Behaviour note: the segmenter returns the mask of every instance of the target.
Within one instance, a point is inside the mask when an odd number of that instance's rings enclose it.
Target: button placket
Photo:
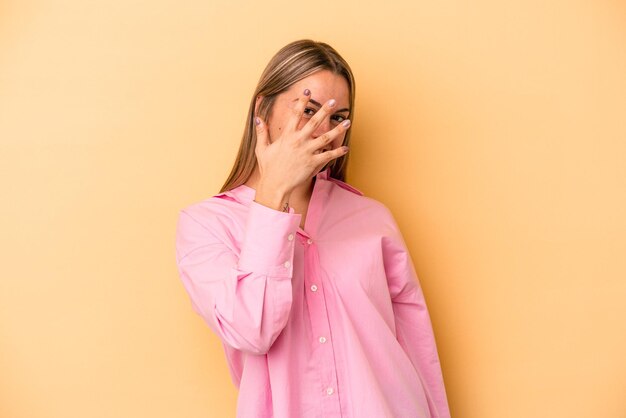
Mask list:
[[[325,396],[321,400],[323,404],[322,408],[327,414],[342,410],[339,404],[339,397],[336,393],[337,383],[337,374],[334,350],[332,342],[330,326],[322,277],[320,273],[319,262],[319,257],[316,246],[310,238],[304,247],[306,269],[304,278],[306,287],[311,290],[305,294],[309,311],[309,317],[315,345],[312,349],[312,356],[320,371],[320,385]]]

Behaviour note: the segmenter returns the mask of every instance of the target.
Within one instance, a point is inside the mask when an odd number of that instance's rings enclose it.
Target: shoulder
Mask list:
[[[179,218],[189,218],[201,225],[210,229],[217,224],[227,223],[244,215],[248,208],[248,204],[247,200],[251,200],[250,190],[242,186],[232,190],[220,193],[189,205],[181,209],[179,213]]]
[[[235,238],[240,235],[244,228],[249,207],[236,199],[237,196],[230,192],[225,192],[207,198],[188,205],[179,210],[176,231],[177,240],[182,247],[205,245],[209,243],[223,243],[230,246]]]
[[[367,196],[361,191],[355,187],[343,181],[329,177],[327,180],[331,185],[332,195],[342,206],[350,209],[354,213],[364,214],[368,216],[372,216],[372,221],[381,220],[394,222],[392,213],[386,205],[379,201],[371,197]]]
[[[224,194],[219,194],[188,205],[179,210],[175,234],[176,240],[177,254],[180,259],[200,248],[235,248],[234,239],[241,235],[248,208],[240,203]]]
[[[180,218],[187,217],[192,219],[198,223],[204,225],[210,224],[217,218],[225,216],[228,216],[230,203],[216,196],[213,196],[201,201],[196,202],[180,209],[179,214]]]

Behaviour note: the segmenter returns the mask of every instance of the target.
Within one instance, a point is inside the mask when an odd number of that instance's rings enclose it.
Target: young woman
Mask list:
[[[181,210],[176,240],[178,270],[195,309],[222,341],[233,380],[239,391],[237,411],[238,417],[306,418],[311,417],[389,417],[444,418],[450,416],[435,340],[424,297],[400,231],[387,208],[344,182],[355,89],[354,77],[346,61],[328,44],[305,40],[288,44],[273,57],[263,73],[251,102],[242,141],[233,170],[219,194]]]

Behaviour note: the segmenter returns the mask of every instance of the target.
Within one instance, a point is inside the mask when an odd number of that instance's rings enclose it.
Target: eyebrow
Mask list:
[[[322,106],[323,105],[313,99],[309,99],[309,102],[316,106],[321,108]],[[345,108],[335,111],[335,113],[346,112],[350,113],[349,112],[351,111],[347,108]],[[295,99],[294,102],[298,100],[299,99]]]

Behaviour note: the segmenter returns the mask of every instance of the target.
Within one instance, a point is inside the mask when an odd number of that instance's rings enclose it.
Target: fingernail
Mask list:
[[[328,106],[332,108],[333,107],[334,107],[336,103],[335,99],[331,99],[328,103]]]
[[[260,118],[256,117],[255,118],[255,123],[257,126],[261,124],[261,122]]]
[[[350,127],[351,123],[352,122],[348,119],[344,121],[343,120],[342,125],[345,129],[346,128]]]
[[[311,95],[310,94],[310,90],[309,89],[305,89],[304,91],[304,95],[307,96]]]
[[[346,151],[346,154],[349,150],[349,147],[345,146],[342,147],[345,153]]]

